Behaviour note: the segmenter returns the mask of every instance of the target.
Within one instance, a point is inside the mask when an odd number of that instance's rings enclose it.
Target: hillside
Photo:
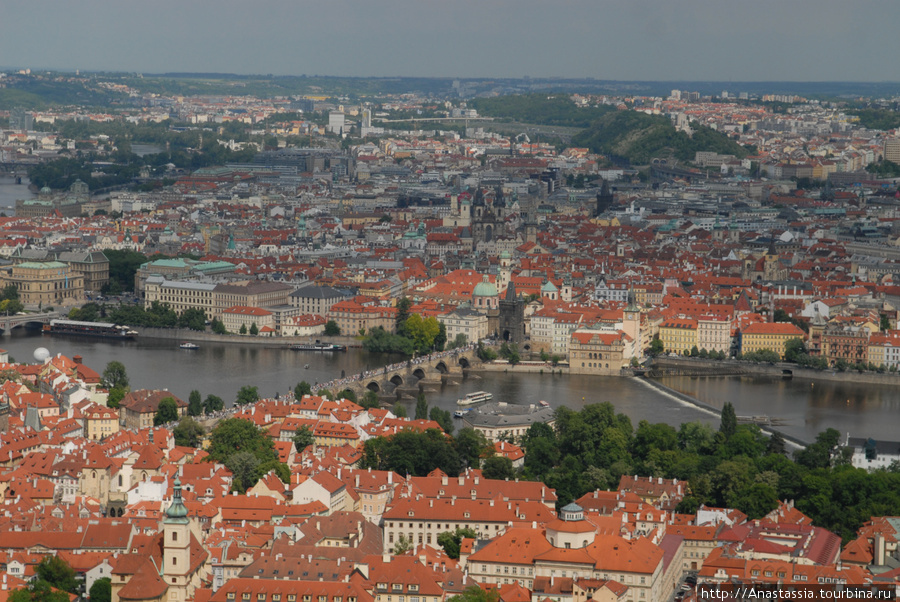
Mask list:
[[[503,118],[529,124],[580,127],[587,127],[596,120],[614,110],[612,107],[603,106],[597,107],[579,107],[565,94],[544,94],[511,95],[488,98],[478,98],[469,102],[469,106],[473,107],[482,115],[490,117]]]
[[[692,137],[675,129],[668,117],[634,111],[619,111],[603,116],[582,132],[572,138],[573,146],[589,147],[592,152],[614,155],[625,158],[632,164],[642,165],[657,157],[674,157],[682,161],[693,161],[696,151],[711,151],[743,158],[749,154],[748,150],[736,143],[725,135],[704,126],[697,126]]]

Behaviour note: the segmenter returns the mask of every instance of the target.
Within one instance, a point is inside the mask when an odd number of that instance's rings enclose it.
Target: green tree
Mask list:
[[[446,327],[443,322],[439,322],[439,329],[438,333],[435,337],[433,345],[436,351],[443,351],[447,343],[447,336]]]
[[[246,335],[247,333],[247,328],[245,324],[241,324],[240,328],[239,329],[239,334],[242,335]]]
[[[106,389],[121,388],[127,390],[129,386],[129,381],[124,364],[118,361],[110,361],[104,370],[101,383]]]
[[[211,322],[211,328],[212,332],[216,334],[222,335],[229,334],[223,322],[215,318]]]
[[[453,532],[447,531],[440,533],[437,538],[437,542],[444,550],[451,559],[459,559],[461,540],[467,538],[477,539],[477,533],[473,530],[469,528],[461,528],[457,527]]]
[[[407,418],[408,415],[406,407],[402,404],[398,402],[399,403],[395,403],[391,410],[394,415],[399,418]]]
[[[304,380],[297,384],[294,389],[294,395],[296,399],[300,400],[303,396],[312,394],[311,386],[308,382]]]
[[[490,479],[510,479],[514,478],[515,473],[510,459],[504,456],[494,455],[484,460],[482,467],[483,477]]]
[[[662,341],[658,338],[654,338],[651,342],[649,348],[648,355],[655,357],[662,354],[664,351],[664,345]]]
[[[61,557],[54,555],[47,555],[35,566],[35,573],[40,580],[44,581],[54,588],[71,593],[76,593],[79,586],[75,570]]]
[[[737,417],[733,405],[729,402],[725,402],[721,414],[721,419],[719,431],[727,438],[729,438],[735,434],[737,430]]]
[[[476,585],[468,587],[462,594],[456,595],[448,599],[448,602],[499,602],[499,589],[495,588],[488,591]]]
[[[400,534],[397,541],[392,549],[393,555],[402,555],[406,553],[412,549],[412,543],[404,534]]]
[[[408,298],[404,296],[399,299],[396,304],[397,312],[396,317],[395,332],[401,336],[407,336],[406,327],[406,323],[410,315],[410,309],[412,305],[412,301]]]
[[[179,416],[177,403],[173,397],[166,397],[160,401],[156,412],[154,416],[154,426],[157,426],[173,422],[178,420]]]
[[[119,387],[115,387],[109,390],[107,402],[107,406],[111,408],[118,408],[121,401],[128,392],[127,388]]]
[[[438,423],[447,434],[452,434],[454,429],[453,420],[451,413],[436,406],[435,406],[430,409],[429,416],[430,419]]]
[[[259,329],[254,321],[250,326],[249,333],[252,336],[257,336],[259,333]]]
[[[204,401],[203,405],[205,414],[209,414],[214,413],[220,411],[224,409],[224,401],[219,397],[213,394],[209,394]]]
[[[96,579],[90,588],[89,595],[90,602],[111,602],[111,579],[107,577]]]
[[[203,412],[203,405],[201,395],[198,390],[192,390],[189,395],[188,415],[193,416],[200,416]]]
[[[205,432],[204,427],[190,416],[185,416],[180,419],[178,424],[173,430],[173,435],[177,446],[191,447],[195,448],[199,447]]]
[[[196,331],[204,331],[206,327],[207,316],[203,309],[193,308],[189,308],[184,310],[182,314],[178,318],[177,326],[181,328],[187,328]]]
[[[415,411],[415,419],[419,420],[423,420],[428,419],[428,403],[426,398],[424,392],[420,392],[418,396]]]
[[[292,440],[298,453],[301,452],[315,443],[315,439],[313,434],[307,425],[303,425],[296,430]]]
[[[238,392],[236,400],[236,405],[246,405],[255,403],[260,399],[257,386],[244,385]]]
[[[483,433],[471,428],[463,428],[457,434],[455,438],[455,443],[457,451],[461,459],[471,468],[479,468],[481,463],[481,457],[493,454],[493,447],[487,440]]]
[[[453,341],[450,342],[448,346],[451,349],[458,348],[463,348],[468,344],[467,335],[460,333],[456,335]]]
[[[802,339],[798,338],[794,338],[785,342],[784,361],[796,363],[800,360],[801,356],[805,355],[806,351],[805,345]]]
[[[423,318],[420,314],[413,314],[406,320],[406,336],[412,340],[416,351],[422,354],[428,353],[433,350],[436,338],[440,331],[440,324],[436,318],[432,317]]]
[[[365,409],[371,409],[378,408],[380,404],[377,393],[373,391],[368,390],[358,404]]]
[[[258,481],[260,461],[254,454],[242,451],[230,455],[225,462],[226,466],[233,474],[232,489],[238,493],[244,493]]]
[[[330,320],[325,323],[324,334],[327,336],[338,336],[341,334],[341,330],[335,320]]]
[[[69,602],[69,595],[62,591],[56,591],[52,590],[50,584],[41,579],[33,580],[26,588],[17,589],[9,593],[8,602]]]

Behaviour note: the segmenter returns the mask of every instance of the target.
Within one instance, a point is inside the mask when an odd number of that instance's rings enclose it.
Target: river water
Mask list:
[[[10,216],[14,215],[15,202],[19,199],[25,199],[34,198],[36,195],[31,192],[28,187],[29,181],[26,177],[22,179],[22,184],[16,184],[14,178],[4,176],[0,176],[0,211]]]
[[[67,356],[82,355],[84,363],[101,373],[109,361],[121,361],[126,367],[132,388],[166,388],[184,400],[194,388],[204,396],[213,392],[230,404],[243,385],[257,386],[264,397],[286,392],[301,380],[320,384],[332,379],[397,362],[397,357],[351,349],[344,353],[297,352],[286,349],[201,342],[199,350],[179,350],[177,342],[154,339],[119,341],[73,337],[47,336],[17,328],[0,339],[0,346],[18,361],[32,361],[34,349],[44,347]],[[894,441],[900,402],[896,387],[862,384],[821,382],[811,386],[809,381],[740,377],[668,377],[659,382],[719,409],[726,400],[733,404],[738,415],[766,415],[783,421],[777,428],[807,442],[829,426],[853,435]],[[718,426],[718,416],[663,394],[640,379],[632,378],[517,373],[513,372],[482,372],[457,384],[444,384],[439,391],[428,394],[429,403],[451,411],[457,409],[456,401],[466,393],[481,390],[492,392],[496,401],[524,404],[547,400],[553,407],[565,405],[576,410],[589,403],[609,401],[636,424],[641,420],[677,425],[697,420]]]

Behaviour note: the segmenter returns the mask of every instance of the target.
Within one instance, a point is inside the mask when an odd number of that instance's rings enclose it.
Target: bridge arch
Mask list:
[[[471,367],[471,363],[469,358],[465,356],[460,356],[458,360],[458,364],[464,369],[467,369]]]
[[[443,374],[446,374],[450,371],[448,367],[445,362],[442,360],[435,364],[434,368]]]
[[[377,381],[370,381],[366,386],[366,388],[370,391],[372,391],[378,393],[382,391],[381,387]]]
[[[403,377],[399,374],[395,374],[390,378],[390,382],[394,384],[396,386],[400,386],[404,384],[404,382]]]
[[[412,373],[413,376],[420,380],[424,379],[426,375],[424,369],[420,367],[415,369]]]

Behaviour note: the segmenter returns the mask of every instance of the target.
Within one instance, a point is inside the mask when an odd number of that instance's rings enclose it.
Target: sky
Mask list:
[[[0,67],[15,68],[156,73],[171,72],[217,72],[247,74],[492,78],[523,76],[658,81],[900,81],[900,36],[895,32],[900,16],[899,0],[316,0],[35,0],[5,2],[0,17]]]

